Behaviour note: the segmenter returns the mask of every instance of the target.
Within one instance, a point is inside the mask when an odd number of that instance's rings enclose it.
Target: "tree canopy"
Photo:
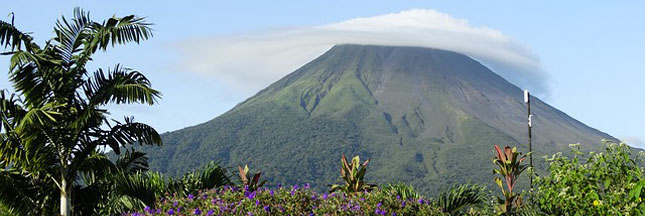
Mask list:
[[[137,143],[144,145],[161,145],[162,141],[158,133],[149,125],[135,121],[133,117],[125,117],[121,122],[110,118],[106,105],[139,103],[153,105],[160,99],[161,93],[151,87],[150,81],[140,72],[117,64],[107,69],[100,68],[90,72],[86,65],[92,60],[92,55],[100,50],[105,51],[115,46],[141,42],[152,37],[152,30],[144,18],[133,15],[110,18],[100,23],[91,20],[89,12],[76,8],[71,19],[62,16],[54,26],[54,37],[39,46],[30,35],[20,30],[11,22],[0,21],[0,43],[6,51],[1,54],[10,56],[9,80],[15,89],[14,94],[4,90],[0,90],[0,164],[3,168],[0,172],[0,187],[5,189],[0,201],[11,213],[53,215],[58,204],[60,215],[71,215],[73,207],[81,198],[73,195],[91,187],[91,182],[82,181],[81,176],[102,176],[107,168],[116,167],[100,150],[109,147],[119,154],[121,147]]]

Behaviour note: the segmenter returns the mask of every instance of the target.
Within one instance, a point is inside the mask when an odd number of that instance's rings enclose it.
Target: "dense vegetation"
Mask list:
[[[580,145],[572,145],[573,157],[567,157],[559,153],[548,158],[549,165],[548,174],[540,177],[536,178],[535,205],[544,213],[552,215],[645,215],[645,207],[643,190],[645,186],[645,174],[642,167],[643,151],[636,155],[632,154],[632,149],[623,143],[619,144],[606,141],[604,152],[590,152],[586,155],[580,151]]]
[[[546,159],[549,163],[548,175],[536,178],[535,191],[512,192],[514,182],[526,167],[520,154],[508,147],[503,150],[497,149],[495,163],[499,165],[495,172],[506,180],[495,178],[490,180],[509,183],[508,187],[499,183],[501,190],[488,190],[484,187],[473,185],[454,185],[448,190],[439,193],[437,198],[422,196],[407,184],[387,184],[373,190],[356,191],[344,190],[339,192],[319,193],[311,190],[309,184],[284,187],[279,184],[274,188],[260,188],[253,190],[242,184],[201,191],[189,195],[167,194],[152,205],[127,214],[134,215],[319,215],[642,215],[645,208],[643,201],[645,182],[639,156],[634,156],[627,145],[606,142],[604,151],[590,154],[585,161],[581,161],[579,146],[571,145],[576,156],[572,158],[565,157],[560,153]],[[343,177],[349,189],[359,173],[366,173],[357,169],[353,177]],[[341,168],[347,164],[342,161]]]

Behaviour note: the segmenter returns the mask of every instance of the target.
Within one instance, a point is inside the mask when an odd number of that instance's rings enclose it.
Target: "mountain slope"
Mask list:
[[[521,90],[476,61],[462,54],[429,48],[352,45],[337,45],[316,59],[271,85],[217,118],[199,125],[164,134],[164,146],[160,148],[147,148],[153,169],[174,175],[180,174],[213,160],[218,160],[229,167],[249,163],[252,168],[265,171],[267,179],[273,183],[310,183],[321,190],[328,184],[338,181],[339,158],[341,153],[372,159],[367,178],[377,182],[403,181],[414,185],[423,192],[430,193],[450,184],[467,181],[490,184],[492,167],[492,144],[517,145],[526,153],[526,115]],[[614,138],[581,123],[536,98],[532,98],[535,161],[542,161],[540,156],[568,149],[569,143],[582,143],[585,149],[597,148],[602,138]]]

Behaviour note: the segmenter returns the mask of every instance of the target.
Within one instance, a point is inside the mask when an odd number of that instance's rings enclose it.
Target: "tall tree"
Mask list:
[[[117,154],[122,146],[136,143],[153,145],[162,143],[159,134],[151,127],[127,117],[122,121],[111,120],[105,106],[109,104],[120,104],[139,103],[152,105],[161,97],[160,92],[152,88],[148,79],[140,72],[117,65],[110,69],[99,69],[92,73],[85,68],[87,64],[98,50],[106,51],[109,47],[146,40],[152,36],[150,25],[142,18],[133,15],[122,17],[113,17],[101,22],[93,22],[89,14],[76,7],[72,19],[68,20],[63,16],[56,23],[54,29],[55,36],[41,47],[35,43],[30,35],[18,30],[12,23],[0,21],[0,42],[6,50],[2,55],[11,55],[9,78],[16,92],[11,95],[4,90],[0,93],[0,166],[4,167],[2,177],[25,178],[25,190],[15,192],[25,193],[29,190],[49,195],[47,184],[55,184],[59,195],[58,203],[60,215],[72,215],[73,189],[79,182],[79,173],[95,170],[101,167],[97,162],[104,161],[100,149],[110,146]],[[20,203],[20,197],[3,197],[0,201]],[[53,202],[50,197],[45,196],[40,204]],[[5,205],[10,209],[16,206]]]

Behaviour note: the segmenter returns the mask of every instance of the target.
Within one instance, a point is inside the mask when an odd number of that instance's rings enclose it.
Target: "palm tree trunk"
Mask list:
[[[64,174],[61,182],[60,199],[60,215],[63,216],[70,216],[71,214],[71,187],[69,186],[65,176]]]

